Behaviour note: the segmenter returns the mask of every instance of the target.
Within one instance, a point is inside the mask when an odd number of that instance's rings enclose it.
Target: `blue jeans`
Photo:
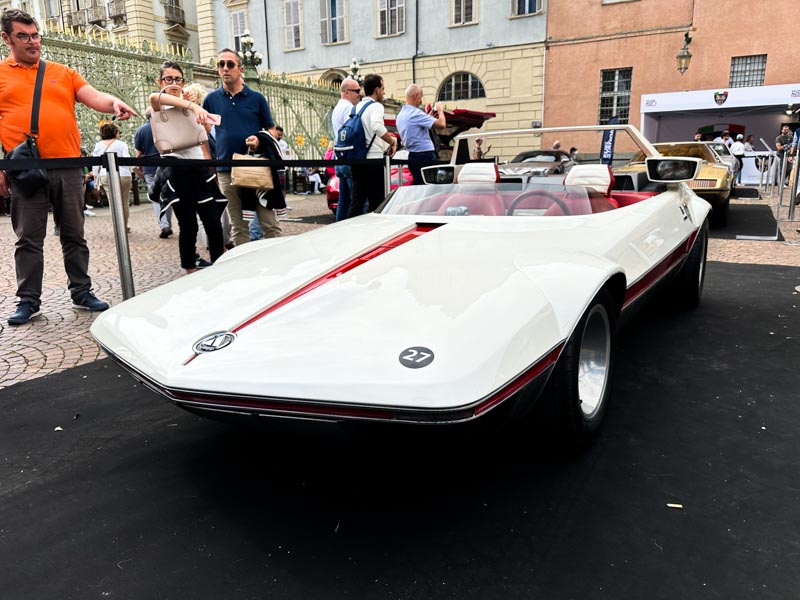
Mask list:
[[[351,200],[351,184],[352,186],[351,170],[349,165],[335,166],[335,173],[339,180],[339,197],[336,215],[336,221],[340,221],[347,218]]]
[[[249,225],[249,230],[250,240],[254,241],[262,239],[263,235],[263,231],[257,214],[255,214]]]

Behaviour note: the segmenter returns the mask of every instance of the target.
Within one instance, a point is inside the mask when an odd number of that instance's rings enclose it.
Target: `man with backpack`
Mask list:
[[[356,106],[340,132],[335,149],[340,158],[345,160],[380,159],[386,154],[392,156],[396,150],[397,142],[384,126],[384,108],[382,103],[385,93],[383,79],[376,74],[369,74],[364,78],[363,85],[365,97]],[[383,168],[383,164],[365,165],[353,164],[351,168],[352,181],[351,200],[348,217],[363,215],[365,203],[368,203],[368,211],[372,211],[385,199]]]
[[[333,110],[332,115],[332,122],[334,138],[334,145],[338,140],[338,133],[347,121],[354,106],[361,101],[361,86],[357,80],[348,77],[341,83],[340,90],[341,98]],[[335,173],[339,180],[339,197],[336,215],[336,220],[340,221],[347,218],[350,205],[351,170],[349,165],[336,165]]]

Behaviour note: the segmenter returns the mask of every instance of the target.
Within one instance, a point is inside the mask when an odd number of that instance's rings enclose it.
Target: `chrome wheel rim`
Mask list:
[[[609,318],[604,306],[599,303],[591,309],[587,317],[582,338],[578,369],[578,387],[581,410],[586,419],[591,419],[597,414],[602,405],[604,398],[609,376],[611,344],[611,335]]]

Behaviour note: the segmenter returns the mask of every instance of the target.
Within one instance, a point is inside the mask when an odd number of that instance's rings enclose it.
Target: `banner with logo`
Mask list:
[[[614,130],[605,130],[603,133],[600,155],[601,159],[601,163],[611,166],[613,161],[615,137],[617,132]],[[607,124],[610,125],[614,125],[618,124],[618,117],[613,115]]]

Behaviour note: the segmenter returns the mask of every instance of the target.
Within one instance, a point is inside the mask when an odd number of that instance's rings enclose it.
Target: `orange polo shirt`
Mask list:
[[[78,72],[62,64],[47,61],[40,102],[38,146],[41,158],[68,158],[80,156],[80,136],[75,113],[75,93],[88,83]],[[0,142],[5,150],[9,150],[23,141],[30,130],[31,110],[38,66],[28,68],[9,57],[0,62]]]

